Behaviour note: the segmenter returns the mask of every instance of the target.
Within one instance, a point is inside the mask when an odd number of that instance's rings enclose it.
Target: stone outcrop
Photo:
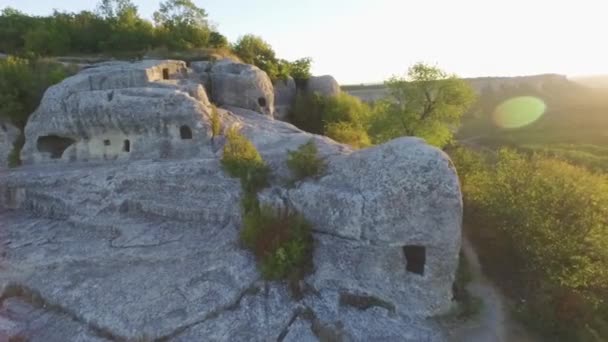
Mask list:
[[[444,341],[444,332],[431,317],[448,311],[460,244],[462,208],[457,177],[447,155],[415,138],[401,138],[371,149],[355,151],[326,137],[313,135],[250,109],[225,105],[219,110],[223,131],[233,126],[249,138],[272,170],[271,185],[257,196],[262,203],[299,210],[314,226],[314,271],[301,282],[302,296],[294,296],[285,283],[262,281],[253,256],[239,245],[241,183],[223,172],[220,161],[225,138],[210,136],[209,106],[201,92],[198,96],[185,89],[196,89],[197,73],[177,61],[152,63],[161,73],[168,62],[180,76],[166,81],[149,72],[150,65],[106,64],[90,68],[50,89],[26,128],[26,166],[0,174],[0,336],[21,336],[33,341],[100,340],[120,341],[138,339],[173,341],[221,340],[232,341],[302,340],[387,341]],[[146,137],[133,142],[147,142],[141,154],[115,158],[91,158],[92,152],[79,144],[115,131]],[[288,152],[313,139],[328,167],[322,176],[293,183],[286,163]],[[56,163],[35,148],[40,137],[52,135],[73,139]],[[193,137],[182,145],[175,127],[190,124]],[[171,147],[165,159],[160,155],[167,144]],[[105,96],[114,91],[111,102]],[[132,154],[140,144],[133,143]]]
[[[4,168],[8,166],[8,158],[10,154],[13,150],[14,145],[20,133],[19,129],[13,125],[7,122],[0,122],[0,168]]]
[[[190,64],[192,68],[211,95],[213,102],[220,106],[233,106],[252,110],[272,117],[275,109],[274,91],[272,83],[266,73],[254,66],[233,61],[229,59],[224,59],[216,62],[194,62]]]
[[[32,114],[25,128],[26,143],[21,153],[24,164],[58,161],[79,161],[184,157],[198,156],[207,152],[199,147],[211,138],[210,128],[202,118],[211,112],[203,86],[188,79],[188,71],[184,62],[172,61],[147,61],[136,63],[114,62],[97,65],[84,70],[47,90],[37,110]]]
[[[307,93],[316,93],[323,96],[330,97],[339,95],[341,91],[340,87],[338,83],[333,76],[327,75],[322,76],[313,76],[307,81],[306,88]]]
[[[287,117],[291,108],[294,103],[297,93],[297,89],[295,80],[291,77],[286,78],[288,79],[282,80],[277,80],[274,85],[275,111],[275,118],[283,121],[287,121]]]

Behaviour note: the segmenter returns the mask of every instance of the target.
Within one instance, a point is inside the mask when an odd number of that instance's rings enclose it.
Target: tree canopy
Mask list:
[[[417,136],[426,139],[430,144],[442,147],[451,141],[453,135],[452,131],[456,129],[463,114],[473,102],[475,98],[473,89],[465,82],[454,75],[450,75],[438,68],[421,63],[417,63],[410,68],[406,77],[393,77],[385,82],[389,92],[388,98],[377,105],[374,122],[371,129],[371,133],[376,142],[382,142],[402,136]]]

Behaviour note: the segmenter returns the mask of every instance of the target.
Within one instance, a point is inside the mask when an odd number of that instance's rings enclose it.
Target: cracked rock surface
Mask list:
[[[191,139],[196,157],[185,158],[178,153],[169,158],[86,162],[62,160],[51,163],[38,163],[0,172],[0,340],[20,337],[32,341],[383,341],[444,341],[445,335],[432,317],[450,310],[451,291],[459,251],[462,208],[458,180],[448,157],[418,139],[402,138],[367,150],[355,151],[330,139],[305,133],[291,125],[243,108],[225,107],[220,111],[223,129],[238,127],[256,146],[273,171],[271,186],[259,194],[260,202],[299,210],[314,225],[314,271],[302,281],[303,296],[296,298],[285,283],[262,281],[252,255],[239,245],[241,185],[222,171],[220,161],[224,137]],[[316,178],[293,183],[285,162],[288,150],[294,150],[313,138],[328,166],[326,173]],[[418,246],[425,258],[412,260],[406,256],[406,246]],[[408,271],[408,263],[418,262],[421,272]],[[200,127],[210,127],[208,116],[200,116]],[[37,117],[44,118],[44,110],[38,109]]]

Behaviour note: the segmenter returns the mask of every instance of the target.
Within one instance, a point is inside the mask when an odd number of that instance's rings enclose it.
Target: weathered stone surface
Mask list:
[[[235,62],[228,59],[224,59],[213,64],[209,73],[211,81],[211,87],[210,91],[213,102],[220,106],[233,106],[252,110],[272,117],[274,113],[274,91],[272,83],[266,73],[254,66],[246,64]]]
[[[323,96],[330,97],[339,95],[341,91],[338,83],[333,76],[329,75],[322,76],[314,76],[309,79],[306,86],[306,91],[310,93],[316,93]]]
[[[296,96],[297,92],[296,81],[291,77],[289,77],[285,80],[277,80],[274,85],[275,108],[275,112],[274,117],[279,120],[286,121],[289,111],[294,103]]]
[[[8,166],[8,158],[13,149],[14,144],[18,137],[20,133],[19,129],[13,125],[3,121],[0,125],[0,168],[4,168]]]
[[[0,341],[25,341],[36,342],[59,341],[90,342],[107,342],[112,341],[100,336],[101,334],[90,329],[86,324],[77,321],[65,313],[48,310],[34,305],[23,300],[18,297],[9,297],[0,303]]]
[[[446,155],[416,139],[401,139],[367,150],[355,151],[328,138],[305,133],[291,125],[247,109],[225,106],[219,110],[223,131],[235,126],[252,141],[272,170],[271,186],[259,194],[260,201],[277,207],[288,206],[301,212],[314,225],[314,272],[303,280],[303,298],[295,299],[284,284],[262,282],[252,255],[239,245],[241,182],[223,173],[220,162],[225,138],[209,136],[210,119],[203,99],[178,88],[176,80],[137,81],[139,73],[130,69],[132,81],[95,76],[95,88],[114,84],[117,88],[79,89],[80,74],[49,90],[45,96],[57,100],[44,102],[28,124],[26,149],[29,165],[0,174],[0,299],[0,306],[13,307],[11,300],[29,302],[44,319],[40,325],[47,335],[38,335],[0,310],[0,336],[18,331],[51,342],[64,340],[54,336],[52,326],[65,327],[65,336],[89,336],[122,340],[142,338],[181,341],[343,340],[348,341],[442,341],[442,330],[426,317],[445,312],[449,307],[460,242],[461,203],[457,178]],[[101,136],[107,131],[145,132],[150,139],[146,152],[131,156],[110,161],[95,157],[84,163],[85,152],[69,146],[61,160],[76,155],[72,163],[42,163],[35,153],[37,138],[52,134],[84,140],[83,136]],[[322,176],[293,183],[286,161],[288,152],[313,139],[328,167]],[[167,139],[163,129],[156,128],[164,119],[171,125],[184,122],[192,124],[191,146],[170,142],[170,159],[159,158],[165,147],[154,142]],[[425,247],[423,260],[411,260],[403,249],[407,246]],[[13,286],[36,295],[35,304],[7,290]],[[407,269],[415,262],[423,275]],[[184,82],[193,82],[189,69]],[[113,92],[113,99],[107,102],[106,93]]]

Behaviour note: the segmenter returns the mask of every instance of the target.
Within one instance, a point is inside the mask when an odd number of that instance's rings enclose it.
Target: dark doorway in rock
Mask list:
[[[163,79],[166,80],[170,79],[169,78],[169,69],[167,68],[163,68],[162,71],[163,75]]]
[[[262,107],[266,107],[267,103],[265,98],[264,97],[260,97],[258,100],[258,104]]]
[[[42,136],[38,138],[37,143],[37,148],[39,152],[50,153],[51,159],[58,159],[62,157],[64,151],[70,146],[76,142],[73,139],[54,135],[50,135],[48,136]]]
[[[130,152],[131,147],[130,144],[130,140],[126,139],[125,138],[123,145],[123,151],[126,152]]]
[[[184,125],[180,127],[180,135],[181,139],[192,139],[192,132],[189,126],[185,125]]]
[[[403,250],[406,261],[406,270],[415,274],[424,275],[424,272],[426,260],[426,249],[424,246],[414,245],[403,246]]]
[[[109,139],[105,139],[107,140],[104,140],[104,146],[109,146],[111,145],[111,141]]]

